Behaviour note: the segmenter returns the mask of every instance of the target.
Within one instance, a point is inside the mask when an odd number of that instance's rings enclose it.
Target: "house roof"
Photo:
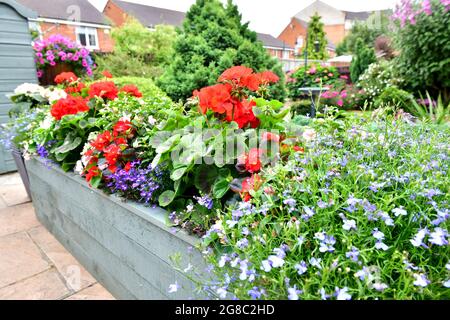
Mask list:
[[[372,13],[373,12],[356,12],[344,11],[347,20],[351,20],[353,21],[357,20],[362,21],[366,21]]]
[[[264,46],[269,47],[287,49],[293,49],[293,48],[281,40],[276,38],[269,34],[259,33],[257,33],[258,41],[259,39],[262,43],[263,41]]]
[[[24,6],[36,12],[40,18],[47,18],[52,19],[65,20],[88,23],[107,25],[109,24],[101,12],[96,9],[88,0],[15,0]],[[80,16],[76,17],[78,7],[79,9]]]
[[[112,1],[121,8],[128,14],[133,16],[137,19],[143,24],[148,27],[153,27],[157,25],[163,24],[175,26],[181,26],[186,14],[183,12],[161,8],[146,5],[127,2],[123,1],[116,0]]]

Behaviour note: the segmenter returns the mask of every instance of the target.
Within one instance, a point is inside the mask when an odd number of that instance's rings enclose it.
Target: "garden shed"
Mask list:
[[[8,121],[8,111],[12,106],[6,95],[12,93],[17,86],[25,82],[32,83],[37,83],[36,68],[35,66],[31,35],[29,31],[28,18],[38,18],[35,13],[13,0],[0,0],[0,123],[4,123]],[[6,151],[0,145],[0,173],[3,173],[16,170],[13,158],[10,152]]]

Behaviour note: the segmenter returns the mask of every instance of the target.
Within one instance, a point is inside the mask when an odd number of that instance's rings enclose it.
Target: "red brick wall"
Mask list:
[[[109,0],[106,5],[104,9],[103,14],[110,19],[115,26],[120,26],[124,24],[128,18],[128,16],[120,7],[116,5],[113,1]]]
[[[336,46],[344,39],[345,35],[345,27],[342,23],[342,25],[333,25],[325,26],[324,29],[330,41]]]
[[[50,36],[59,34],[64,36],[72,40],[72,41],[76,41],[76,26],[74,25],[61,24],[57,24],[45,22],[41,22],[40,26],[44,39]],[[108,52],[112,51],[113,47],[113,42],[111,38],[110,30],[102,28],[97,28],[97,32],[99,44],[99,48],[101,52]]]
[[[292,18],[289,24],[281,33],[278,38],[293,47],[295,47],[298,37],[302,36],[304,40],[304,45],[305,42],[307,31],[305,27],[296,19]],[[324,31],[326,32],[327,36],[330,40],[336,46],[343,40],[346,34],[344,25],[330,25],[324,27]],[[329,52],[332,57],[333,53]]]
[[[290,46],[295,48],[297,40],[300,35],[305,39],[307,31],[299,22],[297,19],[292,18],[290,23],[289,24],[282,32],[279,36],[278,39],[282,40],[283,41]]]

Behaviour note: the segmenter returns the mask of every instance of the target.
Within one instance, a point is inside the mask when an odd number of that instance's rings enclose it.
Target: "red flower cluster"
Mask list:
[[[123,136],[128,136],[133,133],[133,127],[130,121],[128,120],[119,120],[113,128],[113,133],[114,137]]]
[[[257,174],[253,174],[252,176],[244,179],[242,183],[242,188],[240,193],[242,198],[244,202],[247,202],[251,200],[250,190],[251,191],[258,191],[262,185],[263,181],[261,177]]]
[[[118,97],[118,90],[113,81],[104,81],[102,82],[98,82],[94,83],[90,86],[89,91],[88,93],[90,98],[92,98],[97,97],[106,99],[113,100]]]
[[[67,94],[74,94],[81,93],[82,90],[86,87],[84,84],[84,83],[79,82],[77,83],[73,83],[68,86],[64,89]]]
[[[63,72],[59,74],[54,79],[56,84],[69,84],[78,80],[78,77],[72,72]]]
[[[267,86],[268,84],[277,82],[279,79],[276,75],[269,71],[261,73],[254,73],[252,69],[244,66],[236,66],[225,71],[218,79],[221,83],[198,90],[194,91],[193,95],[198,98],[200,110],[204,115],[209,109],[215,113],[222,116],[225,121],[230,122],[234,121],[238,124],[239,128],[244,128],[248,126],[255,128],[259,126],[260,122],[255,116],[252,109],[256,105],[255,102],[247,100],[248,97],[244,90],[256,91],[260,90],[261,86]]]
[[[55,119],[60,120],[63,116],[76,114],[80,112],[86,112],[90,110],[85,100],[81,97],[74,97],[69,95],[67,98],[61,99],[54,104],[51,109],[51,114]]]
[[[113,75],[107,70],[106,70],[102,72],[102,75],[107,78],[113,78]]]
[[[85,176],[87,181],[90,182],[93,178],[101,175],[103,170],[107,169],[113,173],[117,171],[118,165],[123,166],[127,170],[131,169],[129,161],[132,154],[127,155],[123,152],[129,148],[128,140],[133,138],[134,129],[128,120],[121,120],[115,124],[112,131],[106,131],[98,135],[96,139],[90,142],[91,148],[85,152],[84,156],[87,157],[87,165],[85,169]],[[104,157],[105,163],[103,166],[99,165],[99,159]]]
[[[142,98],[143,96],[143,95],[139,90],[137,86],[133,85],[125,85],[119,90],[122,92],[124,92],[128,94],[138,98]]]
[[[261,73],[254,73],[252,69],[244,66],[235,66],[223,72],[218,81],[221,82],[231,82],[234,86],[242,88],[246,88],[254,92],[259,90],[262,85],[268,85],[279,81],[279,77],[271,71],[265,71]]]
[[[260,149],[254,148],[250,150],[248,154],[245,154],[238,158],[238,164],[245,166],[245,170],[251,173],[256,173],[260,171],[262,167],[262,165],[261,158],[264,152]]]

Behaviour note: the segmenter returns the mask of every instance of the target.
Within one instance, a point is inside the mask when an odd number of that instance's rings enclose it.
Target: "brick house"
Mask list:
[[[22,5],[38,13],[38,19],[30,19],[30,28],[35,31],[39,32],[40,38],[46,38],[52,35],[60,34],[80,44],[93,51],[108,52],[112,51],[113,47],[110,24],[101,12],[100,12],[87,0],[17,0]]]
[[[185,16],[184,12],[177,11],[139,4],[116,0],[109,0],[106,5],[103,11],[104,15],[110,19],[116,26],[121,26],[130,17],[134,17],[145,26],[152,29],[157,25],[165,24],[177,27],[181,27]],[[259,40],[263,43],[263,45],[271,55],[280,59],[290,59],[294,57],[294,48],[281,40],[276,38],[271,35],[259,33],[257,35]]]
[[[294,17],[292,17],[290,22],[277,38],[295,48],[295,53],[299,55],[305,45],[308,25],[311,16],[317,13],[322,17],[322,21],[324,24],[324,30],[327,36],[328,44],[327,48],[331,57],[335,56],[335,47],[341,42],[351,29],[354,23],[361,21],[366,21],[373,12],[352,12],[339,10],[319,0],[318,0],[297,13]]]

